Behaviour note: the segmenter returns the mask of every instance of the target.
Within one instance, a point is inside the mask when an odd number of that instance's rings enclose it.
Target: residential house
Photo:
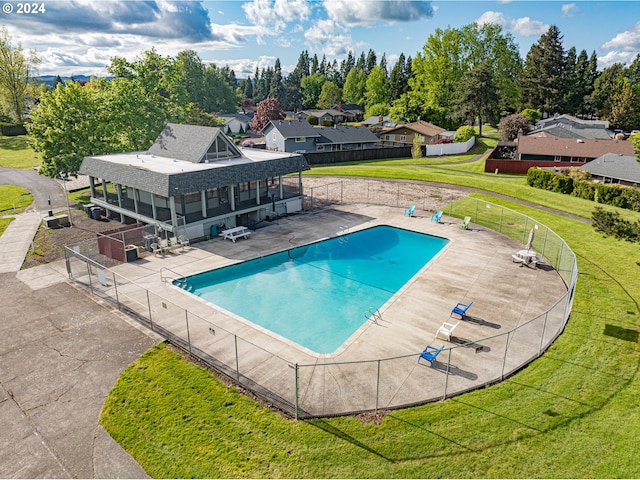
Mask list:
[[[624,155],[608,153],[597,158],[578,168],[588,171],[591,175],[591,180],[595,182],[610,184],[610,183],[637,187],[640,185],[640,163],[635,155]]]
[[[308,110],[303,110],[299,112],[299,116],[302,120],[306,120],[310,116],[316,116],[319,120],[319,126],[327,123],[334,124],[342,123],[346,121],[344,113],[340,111],[331,109],[310,109]]]
[[[366,127],[358,126],[335,125],[331,127],[313,127],[305,120],[272,120],[263,130],[267,150],[303,153],[309,152],[347,150],[374,148],[379,141],[378,137]]]
[[[392,128],[397,126],[398,124],[389,117],[387,116],[379,116],[375,115],[369,117],[361,122],[360,123],[361,125],[370,127],[371,126],[378,126],[384,128]]]
[[[362,118],[364,114],[364,110],[360,106],[356,104],[346,103],[341,103],[337,104],[334,104],[330,106],[331,109],[336,110],[344,113],[345,121],[350,122],[355,122]]]
[[[221,115],[218,117],[224,119],[225,123],[224,128],[224,132],[229,135],[230,134],[246,133],[250,128],[251,118],[245,114],[240,113],[236,114],[227,114]]]
[[[569,138],[598,139],[605,140],[610,138],[612,133],[609,129],[609,122],[597,120],[584,120],[568,115],[558,115],[537,122],[535,127],[526,134],[531,135],[535,135],[542,132],[547,133],[560,138]]]
[[[441,137],[442,134],[446,132],[444,128],[431,124],[431,123],[419,120],[419,121],[401,125],[395,127],[384,131],[381,137],[384,141],[412,145],[415,137],[418,136],[422,145],[432,144]]]
[[[162,230],[183,234],[192,239],[203,237],[219,225],[230,227],[241,224],[249,227],[273,214],[274,208],[277,213],[292,212],[301,209],[302,193],[301,172],[310,168],[302,155],[268,152],[264,150],[236,147],[220,128],[175,124],[167,124],[148,151],[84,157],[79,174],[89,175],[92,203],[106,210],[109,216],[119,217],[122,222],[129,220],[155,225]],[[281,176],[299,173],[298,189],[284,189]],[[116,190],[107,187],[107,183],[114,185]]]
[[[608,153],[628,155],[633,155],[633,144],[629,141],[607,139],[561,138],[542,132],[535,135],[519,135],[514,147],[499,145],[490,155],[485,164],[485,171],[490,172],[498,171],[508,173],[526,173],[530,167],[558,168],[578,167]],[[506,151],[511,148],[511,153]]]

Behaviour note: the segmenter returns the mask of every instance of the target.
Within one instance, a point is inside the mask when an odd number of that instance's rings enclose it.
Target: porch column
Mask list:
[[[108,204],[107,191],[107,184],[105,179],[102,179],[103,201],[104,199],[105,204]],[[110,210],[107,208],[105,209],[107,217],[111,216],[110,215]]]
[[[155,201],[155,194],[151,193],[151,203],[152,213],[152,217],[155,221],[157,218]]]
[[[300,171],[299,174],[299,195],[302,196],[303,194],[303,188],[302,175],[302,171]]]
[[[121,193],[122,185],[120,184],[116,184],[117,198],[119,207],[122,208],[122,191]],[[125,222],[124,215],[123,213],[120,213],[120,220],[123,224]]]
[[[91,197],[94,198],[95,198],[96,193],[95,188],[95,178],[91,176],[89,178]]]
[[[279,175],[279,198],[281,201],[284,197],[283,196],[283,181],[282,175]]]
[[[137,215],[139,212],[138,200],[139,196],[139,192],[137,188],[133,190],[134,210]]]
[[[229,198],[228,199],[230,203],[231,208],[232,212],[236,210],[235,201],[235,190],[234,185],[230,185],[229,187],[228,194]]]
[[[260,205],[260,180],[257,180],[256,183],[256,205]]]
[[[169,197],[170,204],[171,222],[175,232],[176,231],[178,226],[177,223],[176,207],[175,200],[175,196],[170,196],[172,197]]]
[[[207,218],[207,205],[206,190],[201,190],[201,213],[203,218]]]

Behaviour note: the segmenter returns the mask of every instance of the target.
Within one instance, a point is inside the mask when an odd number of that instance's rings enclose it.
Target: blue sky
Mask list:
[[[400,53],[413,57],[421,50],[427,38],[437,28],[458,27],[475,22],[498,23],[513,36],[524,58],[531,45],[554,23],[564,36],[565,49],[575,46],[577,50],[596,51],[601,69],[615,62],[630,63],[640,51],[640,1],[521,1],[515,0],[479,1],[306,0],[198,1],[136,0],[44,0],[35,4],[44,6],[44,12],[18,13],[19,2],[7,1],[2,2],[0,18],[15,43],[20,42],[26,49],[35,49],[42,60],[38,71],[43,75],[104,75],[111,58],[117,56],[133,59],[153,47],[162,55],[174,55],[185,49],[194,49],[203,61],[231,66],[239,79],[252,75],[255,69],[272,66],[278,57],[286,73],[294,67],[301,50],[340,61],[350,49],[358,55],[371,49],[380,57],[386,53],[388,65],[392,67]]]

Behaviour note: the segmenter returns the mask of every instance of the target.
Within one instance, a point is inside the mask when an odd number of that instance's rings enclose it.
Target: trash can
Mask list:
[[[212,225],[211,228],[211,237],[217,237],[218,233],[218,229],[217,225]]]
[[[92,215],[92,208],[96,206],[95,205],[91,203],[89,203],[84,205],[85,214],[86,214],[88,218],[93,218]]]
[[[91,218],[95,219],[96,220],[100,220],[101,218],[101,209],[99,206],[95,206],[91,208]]]
[[[125,245],[125,250],[126,262],[130,262],[134,261],[138,259],[138,250],[136,246],[134,245],[127,245],[126,247]]]

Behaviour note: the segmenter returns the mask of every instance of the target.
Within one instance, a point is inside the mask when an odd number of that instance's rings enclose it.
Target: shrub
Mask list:
[[[453,143],[453,140],[448,138],[441,138],[432,143],[435,144],[446,144]]]
[[[26,135],[27,133],[25,126],[22,124],[14,124],[2,122],[0,125],[0,134],[4,136],[13,136]]]
[[[318,117],[313,115],[309,115],[306,119],[309,124],[312,125],[317,126],[319,123],[319,119]]]
[[[471,126],[460,126],[456,131],[454,135],[454,141],[462,143],[467,141],[476,135],[475,129]]]
[[[542,114],[540,110],[528,108],[522,111],[521,114],[525,116],[528,120],[529,124],[534,124],[539,120],[542,118]]]

